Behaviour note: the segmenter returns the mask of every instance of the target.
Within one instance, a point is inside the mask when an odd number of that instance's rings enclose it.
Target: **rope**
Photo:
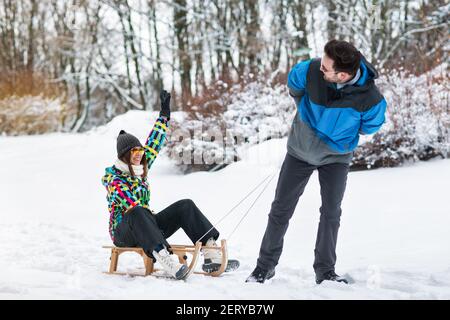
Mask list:
[[[232,236],[237,229],[253,207],[257,201],[264,192],[268,186],[275,175],[275,173],[274,172],[269,180],[257,197],[253,202],[247,211],[235,227],[228,237],[228,241]]]
[[[271,179],[272,180],[276,173],[272,173],[274,174],[269,175],[265,178],[251,191],[233,207],[217,222],[206,232],[195,242],[197,242],[217,226],[227,217],[244,201],[252,194],[270,177],[269,184]],[[267,183],[263,190],[264,191],[268,184],[269,183]],[[262,193],[261,192],[258,196],[257,200]],[[251,205],[253,206],[256,201]],[[241,221],[243,220],[242,218]]]

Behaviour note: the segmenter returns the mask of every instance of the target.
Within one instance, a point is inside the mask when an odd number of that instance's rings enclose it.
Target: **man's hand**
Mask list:
[[[164,117],[168,119],[166,120],[170,120],[170,103],[171,95],[165,90],[161,90],[160,95],[161,106],[160,117]]]

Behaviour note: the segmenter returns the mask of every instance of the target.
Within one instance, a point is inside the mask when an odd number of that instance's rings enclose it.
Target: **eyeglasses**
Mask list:
[[[140,148],[135,148],[131,149],[131,153],[134,155],[140,154],[139,155],[145,154],[143,153],[145,152],[144,148],[142,148],[138,147]]]
[[[339,71],[328,70],[322,65],[324,64],[321,64],[321,68],[322,72],[327,73],[333,72],[335,74],[339,73]]]

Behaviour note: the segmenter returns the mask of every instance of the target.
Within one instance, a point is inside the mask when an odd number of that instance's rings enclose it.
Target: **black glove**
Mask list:
[[[160,117],[163,116],[170,120],[170,103],[171,95],[165,90],[161,90],[160,95],[161,106]]]

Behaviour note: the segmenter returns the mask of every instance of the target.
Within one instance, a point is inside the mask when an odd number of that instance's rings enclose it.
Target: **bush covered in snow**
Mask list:
[[[255,144],[273,138],[287,137],[295,111],[295,105],[288,93],[285,85],[271,85],[264,81],[254,81],[242,87],[231,87],[219,96],[206,103],[216,105],[215,112],[211,113],[196,112],[195,110],[203,110],[202,106],[196,107],[181,121],[174,121],[172,128],[174,133],[168,145],[170,156],[187,171],[219,168],[238,159],[237,148],[243,144]],[[368,139],[357,148],[351,165],[353,170],[397,166],[407,160],[427,160],[436,156],[449,157],[450,149],[449,129],[450,125],[447,65],[441,65],[440,67],[420,76],[410,75],[403,71],[389,71],[376,82],[389,103],[386,115],[386,122],[380,131]]]
[[[42,134],[50,132],[63,131],[64,118],[67,114],[67,108],[60,98],[49,98],[41,96],[10,96],[0,100],[0,133],[10,135]]]
[[[352,164],[353,169],[367,169],[379,167],[392,167],[397,166],[406,161],[428,160],[437,156],[447,158],[450,154],[450,145],[449,80],[447,67],[445,64],[427,73],[420,76],[409,75],[405,72],[393,70],[381,77],[379,86],[388,103],[386,122],[378,133],[374,135],[371,141],[366,142],[356,149]]]
[[[243,89],[237,85],[226,92],[214,104],[223,106],[223,113],[204,113],[194,111],[203,109],[193,107],[193,112],[189,113],[186,118],[181,121],[171,121],[172,132],[168,146],[170,156],[187,171],[220,168],[239,159],[237,148],[245,143],[254,144],[273,138],[280,138],[287,135],[294,115],[295,106],[292,99],[289,95],[285,86],[278,85],[274,87],[260,81],[256,81],[247,84]],[[224,101],[228,105],[223,105]]]

